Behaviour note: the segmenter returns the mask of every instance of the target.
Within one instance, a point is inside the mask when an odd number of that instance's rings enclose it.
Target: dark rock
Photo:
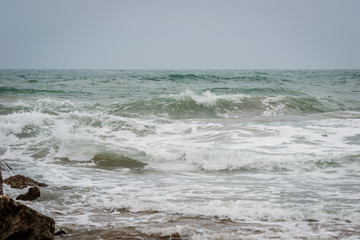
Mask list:
[[[37,187],[31,187],[26,194],[21,194],[15,199],[18,200],[33,200],[39,197],[40,197],[40,189]]]
[[[3,186],[2,171],[2,165],[0,161],[0,195],[3,195]]]
[[[11,188],[17,188],[22,189],[28,186],[32,186],[45,187],[49,185],[42,183],[41,183],[34,180],[28,177],[21,175],[17,174],[17,175],[9,177],[10,178],[4,179],[4,183],[11,186]]]
[[[170,238],[171,236],[171,239],[181,239],[181,235],[180,234],[176,232],[176,233],[171,234]]]
[[[62,228],[56,232],[55,235],[55,236],[66,235],[67,233],[68,232],[64,229]]]
[[[36,240],[47,240],[54,239],[55,223],[53,219],[41,214],[34,210],[6,196],[0,196],[0,239],[13,239]]]

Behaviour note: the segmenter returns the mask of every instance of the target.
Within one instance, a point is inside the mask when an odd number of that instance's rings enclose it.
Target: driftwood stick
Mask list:
[[[3,195],[3,185],[2,170],[7,171],[13,172],[11,171],[13,171],[11,167],[3,160],[0,159],[0,196]]]
[[[11,167],[3,160],[0,160],[0,164],[3,168],[4,171],[7,171],[12,172],[13,171]]]

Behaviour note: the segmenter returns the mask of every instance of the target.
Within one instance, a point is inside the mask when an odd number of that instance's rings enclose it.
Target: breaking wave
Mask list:
[[[178,94],[156,97],[145,100],[135,100],[123,103],[118,103],[111,106],[109,112],[116,115],[139,117],[146,115],[166,116],[172,119],[203,118],[231,118],[261,116],[272,116],[288,114],[293,115],[299,115],[313,113],[321,113],[335,111],[352,110],[346,108],[342,103],[337,101],[331,97],[290,96],[252,96],[245,94],[237,94],[223,95],[215,94],[209,91],[204,92],[199,94],[189,90]]]

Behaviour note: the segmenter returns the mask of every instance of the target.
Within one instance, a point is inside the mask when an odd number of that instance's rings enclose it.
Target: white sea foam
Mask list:
[[[231,102],[237,103],[241,103],[244,98],[246,98],[250,97],[250,96],[242,94],[235,94],[221,95],[217,95],[213,93],[208,90],[204,92],[201,94],[196,94],[196,93],[192,91],[187,89],[186,91],[181,93],[177,95],[172,95],[173,97],[178,98],[190,97],[192,99],[198,104],[200,104],[206,106],[215,106],[217,102],[217,101],[222,100],[233,101]]]
[[[269,154],[244,150],[238,150],[209,148],[205,149],[193,148],[186,151],[185,158],[187,162],[206,170],[230,170],[246,168],[247,169],[272,169],[276,168],[279,169],[283,168],[288,169],[293,169],[310,162],[316,163],[317,162],[326,162],[332,160],[328,157],[319,157],[307,154]]]
[[[27,126],[28,125],[36,125],[38,126],[43,124],[43,121],[47,119],[48,115],[42,113],[38,111],[33,111],[31,112],[20,112],[14,113],[10,115],[4,115],[0,116],[0,128],[1,134],[5,137],[11,134],[17,134],[22,132],[23,127]]]
[[[278,96],[274,97],[268,97],[260,101],[266,107],[266,109],[263,113],[264,116],[272,116],[283,115],[287,110],[286,108],[286,104],[282,103],[284,96]]]
[[[25,126],[31,126],[40,131],[33,133],[43,137],[41,138],[20,139],[25,145],[36,142],[44,144],[44,140],[48,139],[47,146],[55,151],[53,157],[59,158],[64,157],[79,161],[87,161],[99,152],[106,151],[111,151],[149,163],[182,161],[207,170],[217,170],[247,168],[265,169],[300,166],[307,163],[326,162],[340,154],[359,151],[357,144],[351,144],[350,138],[359,135],[360,124],[357,119],[338,119],[296,122],[290,125],[286,123],[276,122],[272,124],[220,122],[216,123],[196,120],[179,121],[175,120],[165,123],[159,123],[155,120],[135,119],[101,114],[101,112],[83,112],[75,111],[57,116],[35,111],[31,112],[21,112],[0,116],[1,127],[0,132],[4,139],[9,141],[5,146],[18,140],[18,135],[27,131]]]

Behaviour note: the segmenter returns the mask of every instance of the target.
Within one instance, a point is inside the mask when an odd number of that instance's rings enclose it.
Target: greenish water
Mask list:
[[[172,71],[98,70],[0,70],[0,157],[13,167],[14,172],[4,172],[5,177],[17,173],[27,175],[47,183],[50,187],[42,189],[42,197],[29,205],[55,218],[58,225],[69,229],[74,235],[91,231],[113,231],[121,227],[129,227],[142,236],[166,236],[176,232],[186,239],[268,239],[272,238],[355,239],[359,237],[360,199],[360,70],[215,71],[195,70]],[[4,188],[15,195],[14,189]]]

